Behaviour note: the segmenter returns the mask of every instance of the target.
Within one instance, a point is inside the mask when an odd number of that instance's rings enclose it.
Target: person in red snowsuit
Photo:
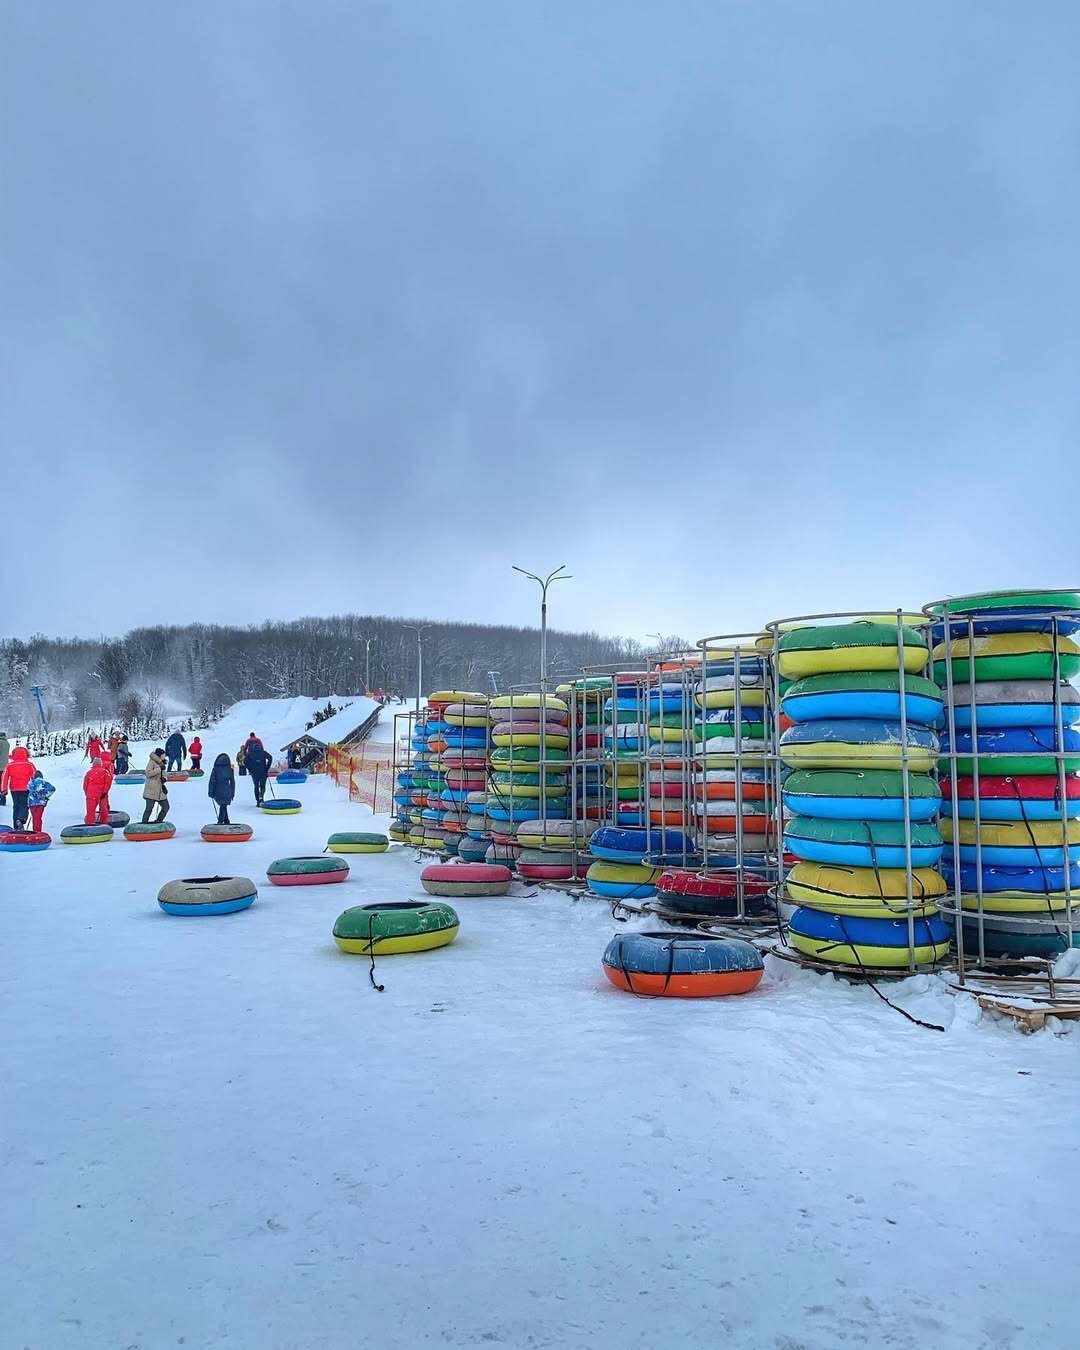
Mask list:
[[[28,800],[29,784],[36,771],[35,765],[30,761],[27,747],[18,746],[11,751],[10,759],[0,778],[0,793],[11,793],[13,806],[13,830],[24,830],[29,811]]]
[[[99,756],[94,759],[91,767],[84,777],[83,783],[86,805],[85,824],[90,825],[97,823],[105,825],[109,823],[110,806],[108,796],[113,780],[111,769]]]
[[[197,734],[188,746],[188,753],[192,762],[191,766],[193,771],[198,771],[201,767],[201,763],[202,749],[201,740]]]

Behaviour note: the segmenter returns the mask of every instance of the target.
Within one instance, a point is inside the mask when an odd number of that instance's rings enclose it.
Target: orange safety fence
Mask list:
[[[388,813],[392,811],[393,782],[394,776],[391,747],[387,746],[362,744],[350,747],[332,746],[328,748],[325,759],[325,772],[340,786],[347,786],[350,801],[366,805],[376,813]]]

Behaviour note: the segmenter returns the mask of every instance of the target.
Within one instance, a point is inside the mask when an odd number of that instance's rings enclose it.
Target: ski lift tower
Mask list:
[[[34,685],[31,691],[35,698],[43,732],[48,734],[49,729],[44,709],[42,695],[49,688],[46,686]]]

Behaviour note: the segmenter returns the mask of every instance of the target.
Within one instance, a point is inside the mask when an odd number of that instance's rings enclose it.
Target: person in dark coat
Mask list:
[[[127,774],[130,766],[131,751],[127,736],[121,735],[116,746],[115,765],[116,774]]]
[[[183,768],[183,759],[187,751],[187,747],[184,737],[179,731],[174,731],[167,739],[165,743],[165,751],[167,758],[167,772],[181,772]]]
[[[272,758],[266,751],[261,741],[252,733],[245,745],[244,750],[247,773],[251,777],[256,805],[262,806],[269,769],[272,764]]]
[[[232,761],[227,753],[219,753],[216,758],[212,767],[208,787],[208,795],[218,806],[218,824],[229,824],[228,805],[233,801],[235,794],[235,779]]]

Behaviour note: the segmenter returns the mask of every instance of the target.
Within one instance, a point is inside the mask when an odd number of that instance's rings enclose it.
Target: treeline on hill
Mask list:
[[[370,690],[411,696],[417,685],[416,635],[402,618],[344,615],[242,627],[198,625],[137,628],[122,637],[97,639],[32,637],[0,640],[0,730],[23,735],[40,725],[33,688],[38,685],[50,727],[81,726],[106,720],[154,722],[169,714],[190,712],[203,721],[216,710],[239,699],[364,692],[366,676],[365,639],[370,639]],[[537,629],[468,623],[432,621],[423,632],[423,682],[425,691],[442,687],[492,690],[489,672],[495,671],[499,689],[537,679],[539,635]],[[637,641],[549,630],[549,669],[552,673],[573,672],[585,665],[612,666],[640,659],[644,652]]]

